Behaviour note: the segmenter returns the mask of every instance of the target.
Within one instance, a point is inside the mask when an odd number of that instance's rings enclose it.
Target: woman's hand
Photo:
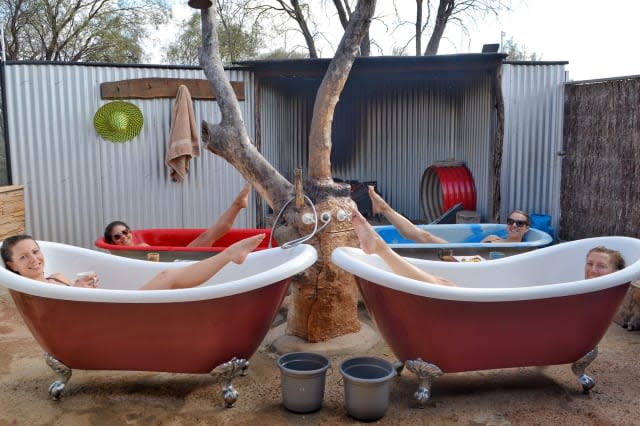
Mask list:
[[[490,243],[503,241],[501,240],[503,239],[495,235],[489,235],[482,240],[481,243]]]
[[[82,272],[77,274],[75,283],[72,285],[77,287],[94,288],[98,288],[98,281],[97,274],[93,271],[89,271],[87,272]]]

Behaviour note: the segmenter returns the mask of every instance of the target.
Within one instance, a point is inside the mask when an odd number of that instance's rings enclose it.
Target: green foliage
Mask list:
[[[158,25],[170,18],[170,12],[165,0],[0,0],[0,18],[4,25],[7,60],[44,60],[48,61],[83,62],[95,61],[117,63],[140,63],[143,56],[142,41],[147,34],[146,30],[149,26]]]
[[[541,60],[542,56],[534,52],[529,52],[525,46],[519,46],[517,42],[515,42],[513,38],[509,38],[503,45],[502,51],[508,55],[507,60],[514,61],[537,61]]]
[[[236,61],[256,58],[260,49],[264,46],[262,28],[256,20],[248,29],[243,28],[242,24],[236,21],[233,16],[223,16],[217,28],[220,55],[223,63],[231,63]],[[174,64],[189,65],[199,65],[199,52],[202,42],[200,23],[200,13],[196,12],[189,18],[181,23],[179,32],[175,41],[170,43],[165,50],[164,61]]]
[[[308,58],[308,53],[303,53],[296,51],[288,51],[283,48],[278,48],[258,55],[257,59],[271,60],[284,59],[303,59]]]

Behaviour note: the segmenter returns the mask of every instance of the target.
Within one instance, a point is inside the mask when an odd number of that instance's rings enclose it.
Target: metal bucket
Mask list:
[[[321,354],[309,352],[291,352],[278,357],[277,364],[281,372],[281,384],[283,404],[289,410],[298,413],[307,413],[315,411],[321,408],[324,395],[326,372],[330,365],[329,359]]]
[[[388,406],[390,390],[390,382],[396,373],[392,364],[384,359],[373,357],[355,357],[343,361],[339,367],[340,372],[343,377],[345,402],[348,414],[359,420],[368,421],[376,420],[384,416]]]

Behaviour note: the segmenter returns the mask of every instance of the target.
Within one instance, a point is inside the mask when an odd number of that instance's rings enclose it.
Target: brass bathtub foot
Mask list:
[[[233,359],[218,366],[209,373],[212,375],[226,375],[226,384],[222,389],[222,394],[227,408],[231,408],[238,398],[238,393],[232,385],[232,380],[239,375],[245,376],[249,365],[249,360],[234,357]]]
[[[408,360],[405,364],[407,369],[416,375],[419,381],[419,385],[418,389],[414,394],[414,396],[418,402],[420,408],[424,407],[425,403],[429,400],[431,391],[431,385],[436,378],[444,374],[442,370],[437,365],[423,361],[420,357],[415,360]]]
[[[578,379],[582,385],[583,389],[583,393],[588,394],[590,390],[595,386],[595,381],[591,377],[584,373],[586,369],[596,357],[598,353],[597,345],[595,348],[590,351],[581,358],[573,363],[571,367],[572,372]]]
[[[53,382],[49,387],[48,392],[51,398],[57,401],[65,387],[72,374],[72,370],[67,366],[52,356],[48,353],[44,353],[45,360],[47,364],[61,379]]]

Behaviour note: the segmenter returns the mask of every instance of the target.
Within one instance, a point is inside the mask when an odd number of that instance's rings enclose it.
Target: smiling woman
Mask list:
[[[484,238],[481,242],[482,243],[522,242],[530,227],[530,219],[528,214],[520,210],[513,210],[509,215],[507,222],[507,235],[504,239],[496,235],[490,235]]]

